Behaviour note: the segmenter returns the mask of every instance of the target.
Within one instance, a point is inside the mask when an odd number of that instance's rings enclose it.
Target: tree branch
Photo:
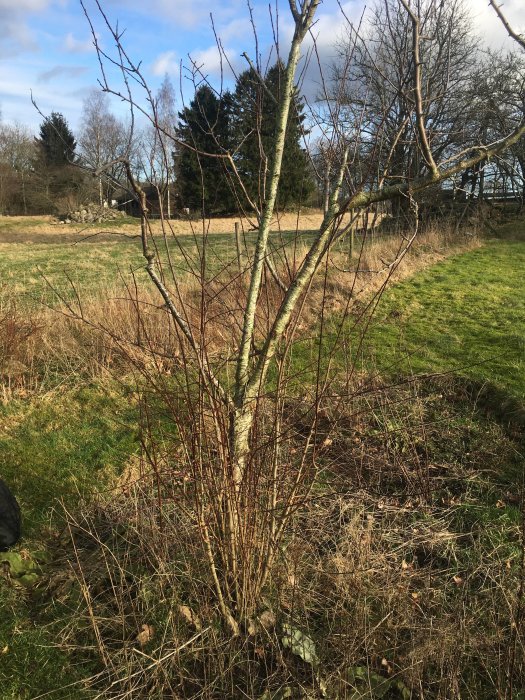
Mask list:
[[[390,200],[402,195],[410,195],[440,181],[446,180],[456,174],[504,151],[525,136],[525,121],[506,138],[489,146],[478,149],[477,154],[469,159],[459,161],[453,166],[444,170],[438,170],[437,177],[432,173],[408,183],[382,188],[374,192],[361,192],[351,197],[339,208],[337,201],[345,168],[341,169],[337,186],[332,196],[331,205],[324,219],[318,236],[309,250],[276,315],[274,322],[261,351],[259,361],[251,374],[245,390],[245,398],[252,401],[264,380],[270,362],[285,331],[301,294],[307,287],[324,255],[328,249],[334,221],[338,214],[360,208],[376,202]]]
[[[490,4],[494,9],[503,25],[511,38],[515,40],[524,50],[525,48],[525,36],[519,34],[513,29],[503,13],[500,5],[497,5],[495,0],[489,0]]]
[[[263,209],[259,229],[243,322],[242,335],[236,374],[235,401],[238,406],[242,405],[245,387],[248,380],[250,353],[253,338],[255,315],[262,279],[262,273],[267,255],[268,240],[271,222],[275,206],[280,178],[287,126],[291,102],[294,90],[294,80],[300,53],[300,47],[305,35],[308,30],[320,0],[305,0],[305,4],[300,18],[296,20],[294,33],[290,49],[285,73],[283,90],[276,122],[275,148],[272,160],[267,197]],[[295,19],[297,11],[292,10]],[[292,6],[294,0],[290,0]]]
[[[240,55],[244,57],[254,74],[257,78],[261,86],[264,90],[266,94],[274,104],[278,104],[278,100],[268,87],[263,77],[256,68],[246,52]]]
[[[98,176],[117,163],[122,163],[126,170],[127,177],[140,205],[141,211],[141,238],[143,255],[147,262],[146,271],[163,299],[168,310],[175,324],[182,332],[199,361],[199,369],[204,380],[210,387],[212,394],[218,398],[226,405],[232,406],[231,398],[224,389],[210,367],[208,362],[195,338],[191,328],[175,305],[169,292],[155,270],[155,254],[148,246],[147,216],[148,212],[146,194],[133,175],[129,161],[125,157],[120,157],[106,164],[94,172]]]
[[[417,130],[423,155],[432,174],[438,179],[439,174],[429,143],[424,121],[421,76],[420,39],[420,24],[419,17],[412,10],[408,4],[407,0],[399,0],[409,16],[412,24],[412,45],[413,69],[413,89],[415,100]]]

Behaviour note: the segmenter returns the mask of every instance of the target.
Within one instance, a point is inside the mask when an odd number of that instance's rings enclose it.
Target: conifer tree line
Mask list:
[[[268,70],[263,82],[253,67],[238,76],[234,90],[217,95],[207,83],[199,86],[190,104],[179,113],[179,121],[175,132],[178,139],[190,147],[179,146],[176,156],[177,191],[182,202],[188,208],[202,210],[207,214],[230,213],[246,207],[249,200],[257,206],[264,200],[267,174],[271,165],[268,157],[275,134],[275,125],[283,66],[278,62]],[[304,141],[306,134],[303,103],[296,92],[293,103],[293,116],[288,125],[283,158],[283,169],[277,206],[282,209],[307,201],[314,185]],[[235,168],[246,189],[245,194],[239,191],[231,166],[220,155],[231,153]]]
[[[37,138],[23,127],[0,126],[0,212],[16,214],[57,213],[66,206],[75,206],[85,199],[101,203],[111,200],[124,177],[118,164],[110,170],[107,177],[94,180],[89,172],[124,155],[129,159],[139,180],[168,202],[169,214],[175,211],[173,204],[206,215],[227,214],[250,208],[250,202],[257,206],[264,198],[266,175],[271,165],[266,154],[271,152],[282,69],[282,64],[274,64],[263,80],[252,68],[239,75],[234,89],[218,95],[207,83],[198,86],[189,105],[177,114],[173,86],[166,75],[155,100],[152,112],[152,121],[162,126],[163,137],[154,126],[146,126],[132,134],[128,125],[118,120],[110,111],[106,95],[94,89],[86,96],[77,139],[63,114],[54,112],[42,121]],[[283,160],[283,175],[278,206],[284,208],[306,201],[313,191],[314,185],[304,141],[307,132],[302,101],[297,93],[293,107],[294,118],[289,123]],[[231,168],[221,156],[232,153],[234,166],[245,184],[246,192],[240,192]],[[26,152],[23,163],[9,154],[12,149]],[[169,136],[174,137],[179,144],[175,147]],[[22,180],[24,196],[21,200]]]
[[[38,136],[34,136],[28,128],[19,124],[0,124],[0,214],[28,214],[57,213],[59,209],[67,209],[67,199],[82,197],[87,181],[84,174],[78,168],[79,159],[76,140],[65,117],[60,112],[52,112],[40,125]]]

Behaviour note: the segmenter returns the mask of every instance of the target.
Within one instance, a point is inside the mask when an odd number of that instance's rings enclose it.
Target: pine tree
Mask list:
[[[235,144],[240,144],[236,159],[236,165],[252,198],[261,203],[265,198],[266,176],[271,164],[268,159],[268,154],[272,152],[277,114],[277,109],[283,73],[283,65],[277,62],[268,72],[262,85],[259,77],[252,68],[246,71],[238,77],[233,99],[233,108],[231,128]],[[285,208],[306,200],[313,187],[306,152],[301,146],[301,138],[305,132],[303,126],[304,119],[303,106],[299,96],[294,94],[290,120],[287,128],[278,199],[278,208]]]
[[[76,158],[75,154],[76,142],[74,137],[63,115],[54,111],[50,117],[44,120],[40,127],[40,138],[36,140],[40,147],[42,158],[46,166],[55,167],[61,167],[73,163]]]
[[[175,132],[178,139],[187,144],[189,148],[179,147],[176,165],[178,190],[182,205],[194,209],[202,210],[205,215],[230,212],[235,207],[225,159],[217,158],[207,154],[224,154],[229,148],[229,120],[231,109],[231,93],[226,93],[219,99],[210,87],[206,85],[199,87],[189,106],[179,113],[179,122]]]
[[[36,139],[38,154],[36,162],[36,170],[41,181],[44,195],[50,210],[65,213],[80,203],[85,186],[85,173],[77,167],[78,159],[75,153],[76,141],[63,115],[54,111],[40,126],[40,138]]]

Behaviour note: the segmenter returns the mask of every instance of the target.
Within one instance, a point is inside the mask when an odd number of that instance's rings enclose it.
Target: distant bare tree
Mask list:
[[[122,157],[129,157],[129,132],[125,125],[112,114],[109,107],[108,96],[99,89],[92,89],[84,100],[78,143],[80,147],[83,163],[91,169],[96,170],[104,164]],[[111,170],[98,178],[98,190],[99,202],[102,207],[105,200],[111,199],[111,195],[116,183],[123,174],[122,165],[116,164]]]
[[[168,219],[172,218],[173,210],[172,193],[170,187],[174,180],[175,147],[174,143],[177,120],[175,89],[167,73],[155,96],[150,97],[150,107],[148,115],[148,123],[142,130],[138,138],[138,156],[137,160],[138,170],[142,179],[152,184],[158,191],[159,201],[165,208],[165,214]]]
[[[37,148],[34,137],[28,128],[20,124],[0,124],[0,212],[10,208],[12,213],[18,213],[27,214],[31,208],[27,205],[29,196],[27,185],[32,175],[37,155]]]
[[[465,142],[473,144],[478,140],[496,140],[520,123],[525,117],[525,52],[498,52],[488,51],[482,58],[474,75],[469,95],[472,108],[469,114],[469,132],[465,134]],[[521,196],[521,200],[525,201],[525,142],[522,140],[513,146],[505,155],[493,161],[480,163],[472,172],[465,173],[463,179],[469,183],[470,194],[477,193],[481,199],[486,191],[500,191],[503,195],[508,189],[510,194]]]
[[[343,126],[355,145],[356,133],[360,144],[354,168],[360,165],[361,173],[352,187],[360,187],[365,170],[367,182],[373,187],[406,183],[421,176],[431,164],[428,150],[436,161],[464,146],[464,133],[471,112],[470,87],[473,71],[476,65],[478,40],[472,33],[470,21],[462,0],[444,3],[439,0],[423,0],[411,10],[407,4],[404,12],[399,12],[399,0],[377,0],[365,20],[360,34],[353,25],[347,25],[346,34],[338,43],[339,58],[334,64],[325,100],[339,104],[336,127],[339,132]],[[398,198],[397,209],[407,207],[408,199]],[[423,76],[416,90],[416,71]],[[416,42],[412,29],[415,20],[417,24]],[[417,50],[417,67],[413,56]]]

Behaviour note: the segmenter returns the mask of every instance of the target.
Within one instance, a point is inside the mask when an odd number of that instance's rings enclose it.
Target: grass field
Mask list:
[[[80,295],[101,293],[102,288],[134,283],[134,276],[141,285],[146,281],[137,222],[112,224],[108,229],[100,230],[100,224],[82,228],[76,225],[54,226],[44,219],[34,219],[24,226],[23,219],[12,222],[0,217],[0,278],[2,285],[20,298],[22,303],[34,306],[40,303],[54,305],[58,302],[55,291],[69,299],[74,295],[73,284]],[[204,230],[197,224],[172,223],[177,238],[168,231],[166,242],[161,234],[158,222],[153,222],[154,239],[162,260],[166,263],[168,249],[176,271],[186,273],[191,268],[199,275]],[[207,276],[213,276],[218,272],[236,264],[236,254],[233,219],[215,220],[206,231],[206,236],[211,236],[212,244],[207,246]],[[298,234],[293,226],[298,222],[289,217],[276,224],[272,237],[276,248],[294,241],[298,242],[309,237],[310,229],[321,217],[311,216],[300,222],[303,227]],[[256,236],[247,224],[241,242],[251,251]],[[286,223],[290,228],[282,228]]]
[[[125,284],[134,285],[134,276],[140,284],[146,281],[140,242],[140,225],[137,219],[116,220],[105,224],[58,224],[50,217],[0,217],[0,281],[25,304],[36,305],[40,303],[55,305],[58,300],[54,290],[69,300],[74,295],[72,284],[80,295],[98,293],[105,287],[112,288]],[[234,225],[239,224],[243,251],[252,251],[255,241],[254,222],[247,219],[219,218],[202,222],[175,220],[168,223],[163,231],[159,221],[151,221],[151,231],[162,261],[167,263],[167,249],[177,273],[187,273],[190,268],[199,274],[204,240],[208,240],[206,266],[207,276],[212,277],[221,271],[237,265]],[[272,224],[271,245],[277,250],[287,247],[289,251],[310,239],[322,220],[322,214],[317,211],[308,211],[300,215],[284,214],[275,218]]]
[[[380,370],[392,374],[451,372],[492,383],[521,399],[525,399],[525,287],[523,280],[525,265],[525,241],[496,241],[476,250],[452,257],[418,274],[386,292],[367,334],[365,354],[369,352]]]
[[[465,394],[446,384],[392,398],[389,405],[374,406],[369,420],[345,434],[346,427],[327,447],[333,465],[380,463],[408,471],[411,489],[419,481],[423,453],[433,496],[421,511],[403,502],[394,518],[384,555],[368,549],[358,564],[372,573],[351,591],[348,609],[359,599],[379,630],[371,642],[379,670],[370,675],[378,685],[377,697],[406,698],[404,683],[384,685],[381,663],[430,619],[437,620],[436,628],[465,609],[464,630],[479,627],[480,647],[503,635],[496,645],[501,653],[512,626],[506,616],[503,624],[491,607],[506,604],[505,576],[518,576],[520,508],[507,495],[515,486],[522,464],[522,442],[497,422],[478,412]],[[8,397],[0,409],[0,475],[14,487],[24,511],[24,539],[16,551],[21,561],[0,563],[0,663],[1,700],[29,700],[49,692],[52,700],[96,696],[81,683],[72,689],[64,687],[99,670],[94,646],[79,658],[60,634],[82,606],[82,595],[57,563],[69,541],[61,516],[54,509],[58,497],[73,512],[81,501],[111,491],[115,479],[140,450],[138,398],[132,379],[115,371],[94,376],[80,367],[67,372],[60,365],[47,389]],[[516,239],[514,226],[512,240],[489,241],[481,247],[445,259],[390,288],[383,296],[367,335],[361,364],[386,378],[442,372],[462,375],[479,383],[490,382],[505,394],[521,401],[525,398],[525,290],[522,280],[525,263],[525,242]],[[79,232],[59,233],[44,219],[25,231],[23,220],[8,228],[0,220],[0,273],[2,284],[33,305],[42,297],[52,304],[40,271],[68,295],[64,269],[83,293],[93,293],[143,265],[137,241],[110,233],[78,243]],[[438,555],[447,562],[443,574],[430,570],[436,581],[424,580],[412,562],[421,557],[421,545],[406,544],[418,528],[439,530]],[[328,625],[317,610],[310,621],[313,629],[325,642],[324,657],[327,667],[337,655],[337,640],[348,633],[335,618]],[[230,230],[212,233],[215,266],[233,263],[236,257]],[[477,698],[491,699],[491,671],[475,667],[480,653],[474,646],[469,651],[471,678],[462,678],[463,687],[485,683],[488,690]],[[355,565],[364,544],[358,532],[343,566]],[[196,256],[196,244],[189,235],[181,243],[184,251]],[[399,629],[380,626],[395,611]],[[405,584],[398,571],[401,561],[413,578]],[[390,572],[391,592],[385,593],[382,570]],[[362,669],[362,658],[352,658],[353,668]],[[421,665],[434,651],[422,649]],[[355,338],[348,332],[344,344],[352,346]],[[383,518],[396,507],[395,495]],[[293,225],[288,223],[286,236],[293,238]],[[375,700],[373,693],[354,696]]]

